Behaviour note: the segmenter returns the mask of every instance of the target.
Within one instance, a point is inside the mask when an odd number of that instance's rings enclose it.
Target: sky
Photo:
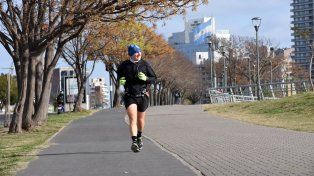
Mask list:
[[[257,16],[262,18],[262,22],[259,31],[260,36],[271,40],[275,46],[284,47],[291,47],[290,15],[291,15],[290,10],[291,9],[289,0],[209,0],[209,4],[199,6],[197,11],[188,10],[186,17],[187,20],[195,18],[199,18],[207,16],[211,16],[215,17],[216,25],[217,30],[225,29],[229,30],[232,35],[245,36],[255,36],[255,32],[251,20],[252,18]],[[184,29],[184,21],[182,15],[178,15],[168,19],[157,23],[157,33],[162,34],[167,39],[173,32],[182,32]],[[0,44],[0,74],[8,71],[1,69],[4,67],[10,67],[12,60]],[[106,73],[104,65],[99,61],[92,76],[93,77],[103,77],[108,78],[108,74]],[[60,61],[57,66],[62,66],[66,63]]]
[[[224,29],[229,30],[232,35],[247,36],[255,37],[255,31],[252,25],[251,19],[256,16],[262,18],[261,25],[259,31],[260,36],[271,40],[274,45],[282,47],[291,47],[290,15],[290,0],[209,0],[209,4],[199,6],[197,11],[193,11],[189,10],[186,16],[187,20],[195,18],[199,18],[209,16],[215,17],[216,27],[219,30]],[[174,32],[180,32],[184,30],[184,19],[182,15],[173,17],[169,20],[158,23],[158,28],[157,32],[167,38]]]

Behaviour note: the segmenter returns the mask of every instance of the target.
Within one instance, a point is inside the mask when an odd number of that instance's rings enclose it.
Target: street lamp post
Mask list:
[[[256,43],[257,59],[257,96],[258,100],[261,100],[262,99],[261,95],[261,91],[260,74],[260,58],[259,54],[258,37],[258,32],[261,22],[261,18],[259,17],[255,17],[253,18],[252,19],[252,23],[255,29],[256,33]]]
[[[251,68],[250,63],[250,59],[248,56],[248,69],[249,75],[248,73],[249,77],[249,85],[251,86],[252,85],[251,76]]]
[[[274,57],[274,49],[272,46],[270,49],[272,55],[270,59],[270,81],[271,85],[273,82],[273,75],[272,64],[272,60]]]
[[[227,72],[226,67],[227,69],[226,65],[226,61],[224,47],[225,46],[221,45],[220,48],[223,59],[223,69],[224,81],[224,85],[223,85],[226,89],[227,85]]]
[[[211,58],[210,63],[211,61],[210,73],[211,71],[211,86],[212,88],[216,88],[217,87],[216,80],[215,64],[214,66],[215,63],[214,58],[215,43],[213,43],[210,39],[210,37],[208,37],[209,54],[209,55],[207,56]]]
[[[213,60],[210,56],[212,52],[212,44],[210,40],[209,39],[208,44],[209,49],[208,58],[210,58],[210,68],[211,82],[211,87],[213,88],[214,87],[213,84]]]
[[[257,65],[253,64],[253,81],[255,85],[256,79],[256,66]],[[257,90],[254,85],[254,91],[256,97],[257,95]]]

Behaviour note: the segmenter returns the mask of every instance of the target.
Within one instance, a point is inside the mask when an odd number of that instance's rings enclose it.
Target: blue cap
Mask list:
[[[134,44],[130,45],[128,48],[128,52],[129,56],[132,56],[136,53],[142,52],[141,51],[140,47]]]

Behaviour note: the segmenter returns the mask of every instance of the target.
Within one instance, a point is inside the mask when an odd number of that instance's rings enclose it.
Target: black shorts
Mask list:
[[[147,95],[142,95],[144,96],[137,97],[127,94],[124,97],[124,102],[126,110],[131,104],[136,104],[137,106],[137,111],[141,112],[145,112],[148,107],[149,103],[149,99]]]

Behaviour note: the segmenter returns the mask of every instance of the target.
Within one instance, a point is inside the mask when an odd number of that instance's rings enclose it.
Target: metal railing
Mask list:
[[[209,95],[209,96],[211,103],[215,103],[238,102],[247,102],[256,101],[257,99],[257,85],[243,85],[241,86],[237,86],[221,87],[213,89],[212,88],[208,89]],[[268,84],[261,84],[262,95],[262,99],[265,100],[271,100],[285,97],[308,91],[310,86],[308,82],[306,81],[300,81],[298,82],[283,82]]]

